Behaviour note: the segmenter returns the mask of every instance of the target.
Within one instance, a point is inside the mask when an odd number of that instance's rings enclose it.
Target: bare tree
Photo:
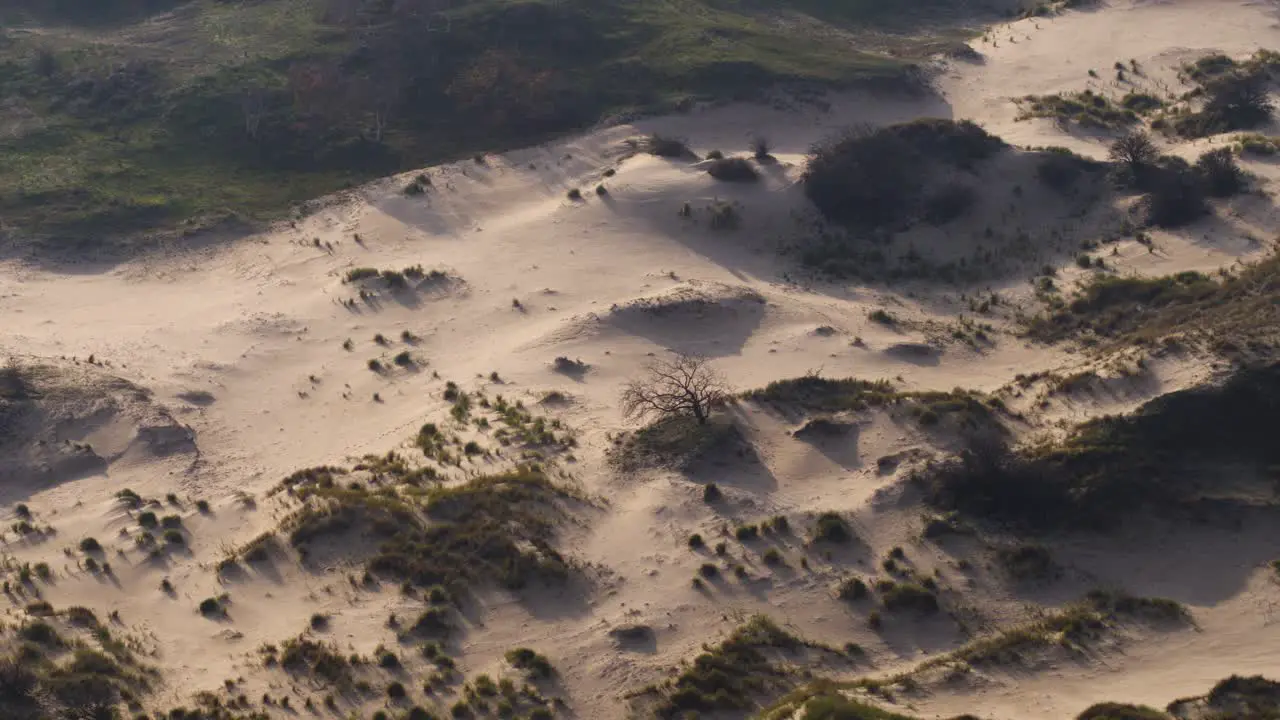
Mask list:
[[[1126,166],[1132,175],[1137,176],[1145,169],[1154,163],[1158,156],[1158,152],[1149,135],[1142,131],[1132,131],[1115,140],[1111,146],[1109,152],[1110,159]]]
[[[656,360],[647,366],[644,377],[630,381],[622,393],[621,404],[624,416],[637,419],[657,415],[663,418],[687,414],[691,415],[701,424],[706,424],[713,408],[728,398],[730,391],[722,377],[710,366],[705,358],[680,354],[672,360]]]

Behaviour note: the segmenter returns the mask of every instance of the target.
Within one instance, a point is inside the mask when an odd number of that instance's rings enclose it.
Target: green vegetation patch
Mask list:
[[[1244,133],[1236,136],[1234,148],[1241,156],[1270,157],[1280,153],[1280,138],[1256,133]]]
[[[10,101],[0,115],[9,131],[0,142],[0,215],[17,231],[74,242],[155,229],[191,231],[220,222],[276,218],[286,207],[383,175],[484,151],[530,144],[618,112],[681,107],[692,98],[745,98],[787,83],[916,85],[909,63],[939,49],[937,39],[963,37],[956,3],[939,0],[905,9],[868,3],[836,4],[823,0],[795,0],[773,5],[683,0],[477,0],[425,10],[421,4],[357,0],[261,0],[257,2],[150,0],[79,3],[21,0],[0,10],[6,25],[36,23],[39,31],[9,31],[0,36],[0,90]],[[910,32],[927,22],[930,42],[919,41]],[[180,10],[153,23],[150,15],[180,6]],[[797,13],[810,15],[801,22],[778,22]],[[849,33],[867,40],[850,48]]]
[[[1114,129],[1126,127],[1139,121],[1139,106],[1149,109],[1149,101],[1136,97],[1127,97],[1118,104],[1107,97],[1089,90],[1079,92],[1040,96],[1028,95],[1018,101],[1021,112],[1018,119],[1049,118],[1077,124],[1082,127]]]
[[[809,649],[836,656],[835,651],[805,641],[785,631],[764,615],[756,615],[736,630],[724,641],[700,654],[674,679],[636,694],[635,698],[653,701],[653,714],[660,718],[690,717],[690,713],[741,712],[758,708],[762,700],[778,696],[797,685],[797,676],[784,662],[804,659],[803,651]]]
[[[806,375],[802,377],[771,382],[765,388],[745,392],[743,398],[780,409],[814,413],[833,413],[899,406],[907,408],[912,417],[923,425],[935,425],[944,418],[952,418],[964,427],[998,427],[993,409],[978,392],[959,389],[948,391],[898,391],[886,380],[868,381],[854,378],[830,379],[814,375]]]

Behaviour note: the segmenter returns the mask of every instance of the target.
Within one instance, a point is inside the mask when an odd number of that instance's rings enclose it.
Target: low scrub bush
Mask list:
[[[536,677],[547,678],[554,675],[554,667],[546,657],[526,647],[519,647],[506,652],[505,658],[509,664]]]
[[[1194,167],[1207,194],[1213,197],[1226,197],[1239,193],[1244,187],[1244,174],[1236,163],[1234,156],[1229,148],[1219,148],[1205,153],[1198,158]]]
[[[642,142],[641,146],[644,151],[655,156],[676,159],[684,159],[697,158],[696,154],[688,146],[684,139],[655,134],[649,136]]]
[[[853,533],[848,524],[838,513],[828,512],[819,515],[815,522],[812,536],[813,542],[838,543],[844,543],[853,539]]]
[[[753,165],[747,159],[736,157],[718,159],[708,163],[706,171],[710,176],[718,180],[736,182],[754,182],[759,180],[759,173]]]
[[[881,601],[885,608],[890,611],[911,611],[924,614],[930,614],[938,611],[940,606],[936,595],[928,589],[914,583],[897,583],[890,581],[885,581],[877,586]]]
[[[1057,571],[1057,566],[1047,548],[1040,545],[1030,544],[1024,544],[1009,548],[1003,548],[997,551],[996,555],[999,565],[1013,578],[1019,580],[1043,580],[1052,577]]]
[[[858,601],[866,598],[869,593],[869,589],[866,583],[862,579],[856,578],[849,578],[841,582],[837,590],[838,597],[842,600],[849,601]]]

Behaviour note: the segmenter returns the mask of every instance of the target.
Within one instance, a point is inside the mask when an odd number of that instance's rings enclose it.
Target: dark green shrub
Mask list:
[[[844,543],[852,539],[853,535],[846,521],[838,513],[829,512],[819,515],[816,520],[813,532],[813,542]]]
[[[839,599],[847,601],[856,601],[861,600],[867,597],[869,593],[869,588],[863,580],[855,577],[842,581],[837,590]]]
[[[901,611],[908,610],[926,614],[937,612],[939,608],[939,603],[935,594],[922,586],[910,583],[889,583],[883,587],[877,587],[881,594],[881,601],[885,608],[892,611]]]
[[[526,647],[519,647],[508,651],[505,655],[507,662],[517,669],[523,670],[537,677],[551,677],[554,673],[554,667],[546,657]]]
[[[1207,194],[1213,197],[1226,197],[1242,191],[1244,183],[1244,174],[1236,163],[1234,155],[1229,148],[1219,148],[1205,153],[1199,157],[1195,165],[1195,171],[1199,176]]]
[[[900,223],[916,214],[927,179],[937,165],[968,169],[999,151],[1005,144],[971,122],[927,119],[876,129],[865,127],[856,128],[814,146],[802,179],[806,195],[827,219],[841,225],[877,227]]]

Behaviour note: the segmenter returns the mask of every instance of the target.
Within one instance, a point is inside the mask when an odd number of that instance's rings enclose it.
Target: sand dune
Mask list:
[[[327,686],[264,664],[257,648],[303,636],[331,642],[343,656],[395,647],[404,668],[356,670],[374,689],[344,695],[323,715],[368,717],[388,702],[381,688],[400,676],[413,703],[443,710],[462,696],[459,683],[428,697],[421,679],[436,670],[390,618],[409,623],[426,605],[387,580],[364,584],[362,558],[379,543],[357,533],[302,556],[288,538],[288,520],[306,501],[276,488],[294,470],[325,465],[351,467],[392,450],[420,469],[425,422],[476,446],[441,468],[440,484],[452,488],[535,457],[582,496],[555,541],[576,572],[567,585],[478,591],[460,611],[464,625],[448,646],[462,677],[520,677],[503,655],[518,645],[546,654],[559,673],[540,688],[574,718],[628,717],[628,694],[659,682],[754,613],[765,613],[803,637],[866,651],[861,661],[820,666],[834,678],[888,677],[1104,585],[1186,604],[1195,628],[1126,631],[1084,659],[1055,655],[1021,668],[985,671],[878,703],[930,717],[1065,718],[1104,700],[1162,705],[1234,673],[1274,673],[1277,587],[1267,563],[1280,552],[1260,513],[1231,528],[1125,527],[1119,536],[1050,539],[1065,580],[1019,587],[997,573],[993,553],[1013,540],[997,534],[944,546],[922,540],[922,511],[910,471],[960,448],[955,418],[921,422],[922,393],[966,389],[999,399],[1005,431],[1028,442],[1061,435],[1073,424],[1215,378],[1216,360],[1199,352],[1100,356],[1079,344],[1040,344],[1021,336],[1021,319],[1042,309],[1034,283],[1045,264],[1065,291],[1095,275],[1074,257],[1129,216],[1102,178],[1067,199],[1037,184],[1034,147],[1059,146],[1102,160],[1112,133],[1061,129],[1047,119],[1019,120],[1015,97],[1086,89],[1119,94],[1108,72],[1116,60],[1150,69],[1140,86],[1181,94],[1175,66],[1215,50],[1236,56],[1280,45],[1271,4],[1191,0],[1178,2],[1118,2],[998,25],[973,42],[975,61],[938,60],[935,96],[905,99],[852,90],[818,106],[773,107],[735,104],[643,120],[528,149],[402,174],[321,202],[319,210],[250,237],[163,252],[121,265],[37,268],[15,261],[0,268],[1,351],[15,362],[0,374],[0,500],[11,523],[21,502],[53,536],[4,536],[14,563],[49,563],[57,579],[12,596],[4,612],[15,623],[36,593],[57,608],[84,606],[107,618],[160,673],[143,705],[149,712],[190,704],[198,692],[246,698],[270,717],[290,717],[307,699],[321,707]],[[891,280],[825,280],[798,265],[794,249],[811,234],[816,216],[798,184],[810,146],[840,127],[920,117],[971,119],[1015,146],[979,172],[952,176],[981,195],[968,217],[894,235],[885,252],[914,252],[937,266],[965,259],[977,274],[953,283],[921,275]],[[804,375],[890,381],[900,397],[882,406],[815,411],[736,401],[719,416],[733,441],[689,462],[619,467],[611,455],[638,426],[621,418],[618,391],[648,363],[673,351],[705,356],[737,392]],[[1273,250],[1275,165],[1245,159],[1259,192],[1215,203],[1216,214],[1179,231],[1153,230],[1150,245],[1125,237],[1095,252],[1114,276],[1207,272],[1258,259]],[[842,579],[872,575],[896,547],[917,576],[937,578],[954,612],[918,621],[892,616],[879,631],[836,593]],[[768,136],[774,157],[754,184],[717,182],[698,163],[638,153],[625,141],[656,132],[685,138],[692,149],[747,156],[751,136]],[[551,450],[500,435],[499,398],[530,412],[575,440]],[[180,518],[183,543],[160,554],[135,542],[147,499]],[[818,517],[830,511],[846,517],[857,542],[827,550],[807,538]],[[738,543],[738,528],[784,515],[793,530]],[[100,540],[111,575],[86,569],[76,544],[88,536]],[[245,547],[265,533],[279,532],[263,562],[239,561]],[[1187,158],[1227,142],[1220,138],[1161,143]],[[196,605],[225,593],[225,616],[202,618]],[[740,220],[735,229],[713,228],[711,216],[730,205]],[[707,562],[742,568],[692,586]],[[379,488],[380,471],[364,468],[343,481]],[[466,393],[477,416],[457,422],[457,392]],[[145,502],[133,509],[116,498],[127,487]],[[1003,301],[982,315],[972,308],[996,293]],[[430,180],[420,196],[403,192],[421,174]],[[256,699],[293,697],[291,710]]]

